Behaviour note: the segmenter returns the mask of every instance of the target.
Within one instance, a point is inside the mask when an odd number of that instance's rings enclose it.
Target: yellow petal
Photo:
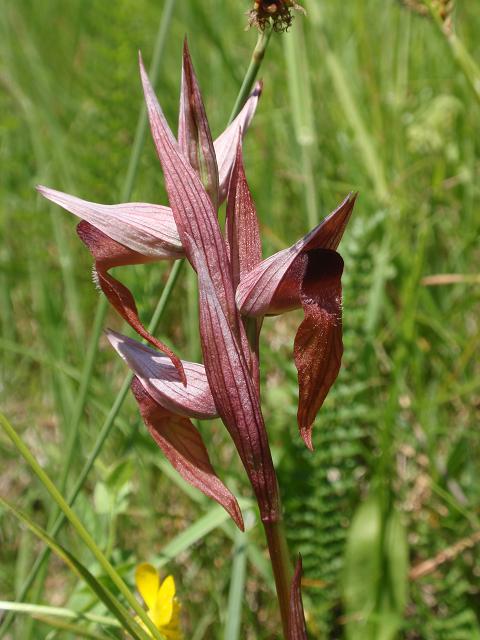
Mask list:
[[[159,588],[154,608],[152,608],[151,615],[155,625],[159,628],[169,624],[172,618],[175,593],[176,592],[174,580],[172,576],[167,576]]]
[[[157,600],[157,595],[159,591],[159,576],[157,570],[151,565],[147,563],[143,563],[138,565],[135,572],[135,581],[137,589],[149,610],[154,610]]]

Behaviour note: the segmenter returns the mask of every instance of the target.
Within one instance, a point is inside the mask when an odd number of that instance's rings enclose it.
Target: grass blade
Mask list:
[[[227,617],[224,634],[224,640],[238,640],[240,632],[243,599],[244,597],[248,542],[247,534],[237,530],[233,547],[233,559],[230,580],[230,586],[228,602]]]
[[[146,625],[148,629],[157,640],[161,640],[161,636],[157,629],[117,572],[97,545],[91,536],[50,479],[10,424],[2,414],[0,414],[0,424],[18,451],[33,471],[75,530],[105,572],[110,578],[131,607]],[[30,520],[25,521],[31,526]]]
[[[90,573],[86,567],[82,564],[68,551],[56,542],[42,529],[37,525],[24,513],[0,497],[0,505],[9,511],[18,519],[29,528],[32,533],[48,545],[52,551],[65,562],[72,571],[86,583],[119,621],[124,629],[128,630],[132,634],[134,638],[141,640],[148,640],[148,636],[135,622],[133,618],[125,608],[106,587],[105,587]]]

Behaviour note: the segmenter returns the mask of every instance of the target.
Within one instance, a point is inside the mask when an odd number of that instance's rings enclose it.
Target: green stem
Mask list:
[[[288,639],[288,622],[290,607],[290,591],[293,574],[282,520],[274,522],[263,522],[269,552],[274,576],[281,616],[284,637]]]
[[[435,23],[444,36],[449,46],[453,58],[465,77],[472,90],[477,101],[480,105],[480,68],[464,45],[461,39],[456,35],[452,29],[448,29],[442,19],[438,10],[434,5],[431,0],[425,0],[425,1]]]
[[[271,36],[272,30],[269,28],[264,31],[260,32],[253,52],[251,58],[250,63],[241,86],[228,122],[231,123],[241,110],[252,88],[261,65]]]

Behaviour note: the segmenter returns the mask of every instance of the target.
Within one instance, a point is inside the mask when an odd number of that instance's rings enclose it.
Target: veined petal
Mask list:
[[[117,242],[146,257],[156,260],[181,258],[184,254],[171,209],[163,206],[144,203],[129,203],[114,205],[104,205],[91,202],[39,185],[37,189],[41,195],[89,223]]]
[[[152,609],[155,605],[160,584],[159,575],[156,569],[151,564],[143,563],[136,567],[135,574],[135,581],[136,587],[144,602],[148,609]]]
[[[244,529],[242,514],[236,499],[214,472],[206,449],[200,434],[188,418],[175,415],[155,402],[137,378],[133,378],[131,387],[140,409],[142,417],[153,438],[172,465],[188,483],[202,491],[205,495],[214,499],[226,510],[240,529]]]
[[[261,261],[261,239],[256,209],[247,181],[243,164],[241,140],[239,135],[234,166],[232,172],[228,194],[226,216],[226,234],[228,245],[229,255],[232,271],[233,287],[237,287],[242,277],[256,267]]]
[[[288,622],[288,640],[308,640],[301,593],[302,558],[299,556],[296,566],[290,592],[290,606]]]
[[[168,356],[176,368],[183,383],[185,383],[185,376],[181,362],[169,347],[150,334],[139,319],[137,308],[131,292],[122,284],[108,273],[109,269],[116,266],[138,264],[151,261],[152,260],[137,253],[112,239],[83,219],[77,227],[77,232],[80,238],[89,249],[95,261],[94,273],[98,280],[99,285],[109,301],[123,318],[145,339]]]
[[[221,233],[216,211],[197,174],[181,151],[169,127],[149,80],[140,57],[140,70],[151,129],[158,156],[163,169],[168,196],[182,244],[192,266],[196,268],[194,255],[203,256],[221,303],[227,316],[231,328],[239,335],[239,319],[236,311],[233,287],[230,274],[230,267],[224,239]]]
[[[219,203],[219,179],[217,163],[212,137],[199,87],[188,48],[187,40],[185,38],[184,44],[178,134],[178,143],[181,150],[199,176],[212,201],[214,207],[217,208]]]
[[[161,406],[179,415],[201,419],[211,419],[218,416],[203,365],[184,361],[182,363],[186,378],[186,385],[183,384],[176,369],[167,357],[133,339],[108,329],[106,334],[111,344],[132,370],[148,394]]]
[[[302,253],[314,249],[328,249],[333,250],[337,248],[350,217],[356,198],[356,194],[349,194],[337,209],[330,214],[314,229],[292,246],[277,253],[262,262],[258,266],[243,277],[236,291],[236,302],[241,313],[248,316],[259,317],[266,315],[275,315],[296,308],[300,307],[300,279],[296,271],[296,260]]]
[[[242,277],[258,265],[261,261],[261,243],[259,225],[255,205],[249,189],[243,165],[241,139],[239,135],[236,158],[231,177],[228,193],[226,215],[226,227],[227,247],[231,266],[233,286],[237,287]],[[248,348],[250,352],[250,369],[258,390],[260,385],[259,366],[259,336],[263,318],[252,318],[244,316],[242,319],[248,339]]]
[[[304,311],[304,319],[296,333],[294,345],[294,359],[298,371],[299,391],[299,403],[297,417],[301,435],[307,446],[312,449],[312,425],[315,418],[339,372],[343,351],[341,309],[341,277],[343,270],[343,261],[339,254],[334,251],[315,249],[302,256],[306,263],[302,280],[300,297]]]
[[[262,90],[263,86],[261,82],[257,82],[254,88],[237,117],[232,122],[214,142],[214,146],[216,154],[219,176],[220,203],[224,201],[226,197],[231,173],[235,160],[239,135],[243,138],[254,116]]]

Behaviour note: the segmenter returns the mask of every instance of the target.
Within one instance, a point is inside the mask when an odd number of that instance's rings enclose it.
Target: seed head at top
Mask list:
[[[274,31],[280,32],[287,31],[293,21],[292,9],[305,13],[305,10],[293,0],[255,0],[253,8],[247,13],[248,17],[248,23],[249,27],[253,26],[263,31],[271,24]]]

